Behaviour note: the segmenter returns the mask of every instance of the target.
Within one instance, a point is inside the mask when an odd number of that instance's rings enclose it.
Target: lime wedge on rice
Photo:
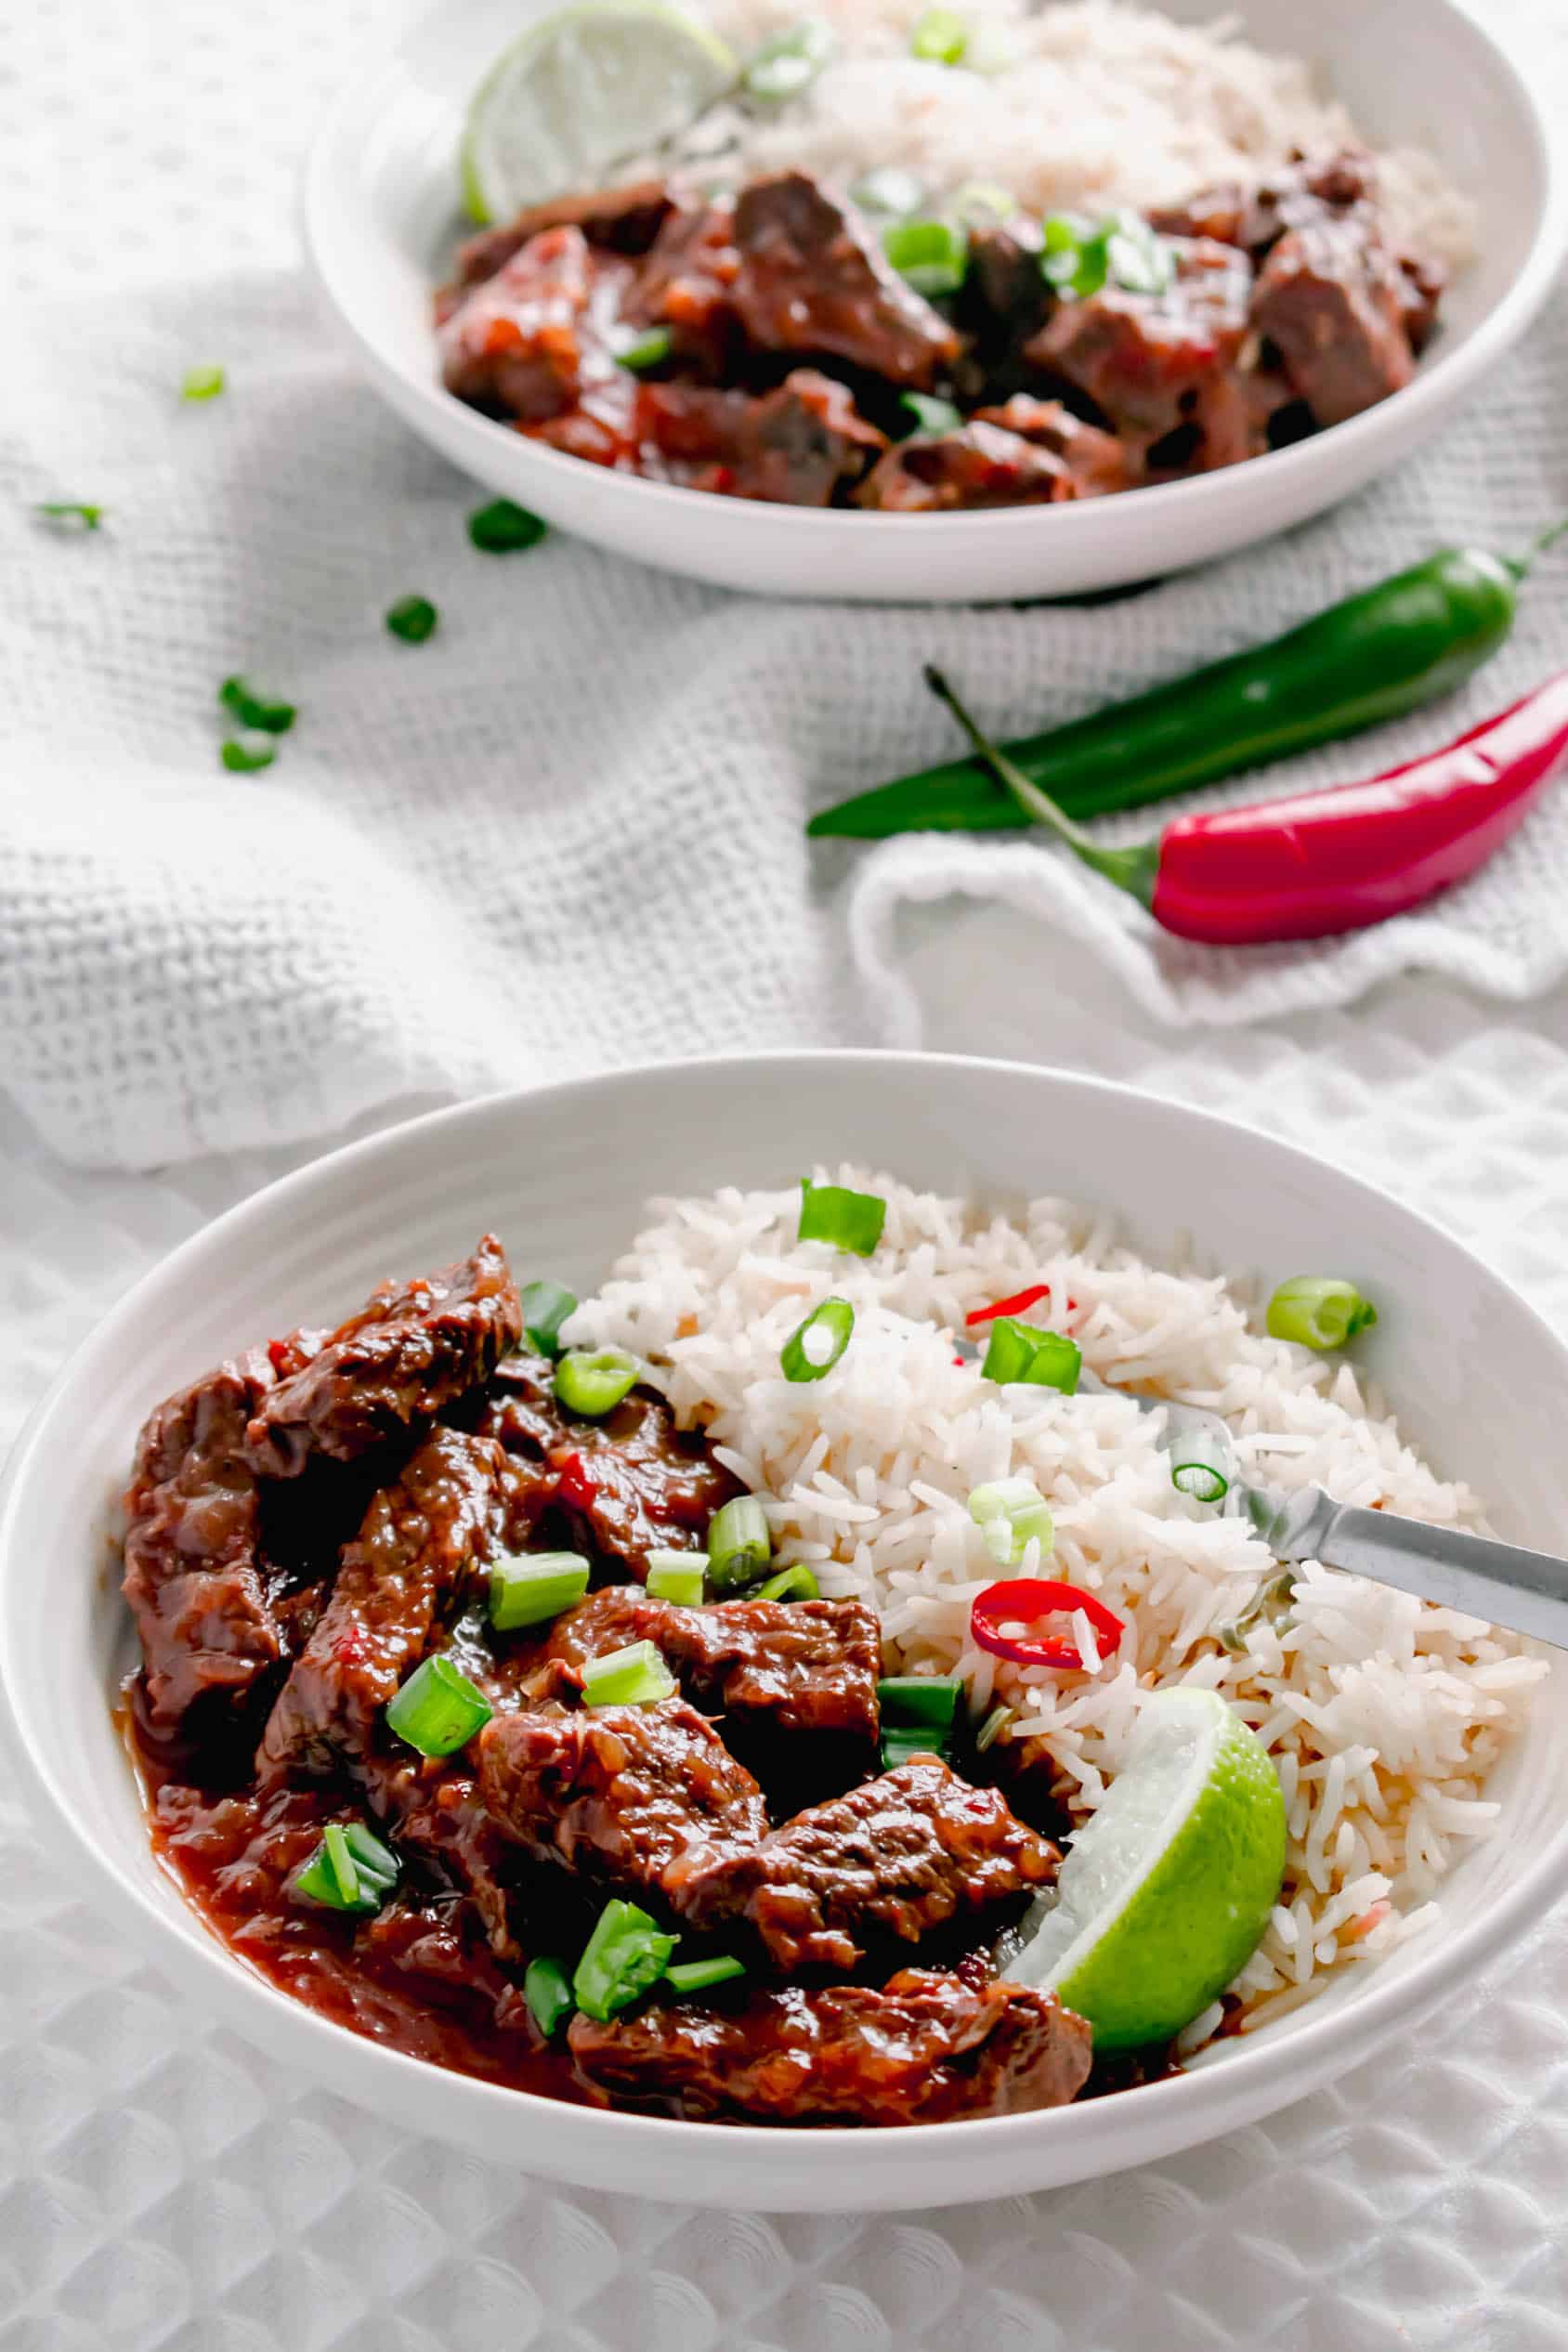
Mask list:
[[[1127,1760],[1098,1810],[1072,1840],[1059,1876],[1057,1901],[1007,1975],[1052,1992],[1091,2024],[1096,2049],[1127,2049],[1171,2039],[1228,1985],[1255,1949],[1281,1888],[1286,1845],[1285,1808],[1277,1775],[1265,1748],[1222,1698],[1206,1689],[1177,1687],[1155,1693],[1145,1702]]]
[[[489,72],[470,104],[461,154],[464,202],[471,217],[480,224],[509,219],[521,209],[559,194],[592,190],[621,163],[683,129],[738,81],[739,63],[720,38],[676,9],[647,0],[585,0],[537,21],[506,49]]]

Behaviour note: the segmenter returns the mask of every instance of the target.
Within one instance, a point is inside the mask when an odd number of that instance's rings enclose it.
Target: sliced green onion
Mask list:
[[[568,1410],[586,1418],[601,1418],[620,1404],[636,1383],[642,1368],[637,1359],[623,1350],[610,1348],[595,1351],[573,1350],[560,1358],[554,1379],[554,1394]]]
[[[1041,260],[1042,274],[1061,292],[1081,298],[1096,294],[1109,281],[1130,292],[1155,294],[1165,293],[1174,281],[1174,261],[1169,245],[1138,214],[1118,211],[1095,223],[1073,213],[1049,216],[1043,223],[1044,240]]]
[[[551,1956],[539,1956],[529,1962],[524,1975],[524,1993],[531,2017],[542,2040],[550,2041],[564,2019],[575,2007],[570,1981],[561,1962]]]
[[[385,1723],[394,1733],[425,1756],[444,1757],[465,1745],[490,1718],[492,1709],[481,1691],[445,1656],[439,1653],[425,1659],[402,1686],[385,1710]]]
[[[793,1563],[755,1588],[751,1599],[785,1602],[820,1599],[820,1587],[812,1570],[804,1563]]]
[[[296,1896],[322,1907],[365,1916],[378,1910],[399,1876],[400,1865],[396,1855],[359,1823],[326,1824],[320,1843],[294,1876],[291,1889]]]
[[[685,1606],[700,1605],[704,1599],[708,1561],[707,1554],[656,1548],[648,1550],[646,1588],[650,1595]]]
[[[924,436],[938,437],[957,432],[962,427],[964,421],[961,412],[952,403],[935,397],[910,392],[900,395],[900,405],[913,420],[916,431]]]
[[[277,755],[276,744],[264,737],[253,736],[249,741],[240,738],[225,738],[220,747],[220,759],[225,769],[232,773],[247,774],[260,772],[272,764]]]
[[[1168,292],[1174,280],[1174,261],[1169,245],[1141,215],[1123,211],[1113,216],[1105,228],[1107,273],[1111,281],[1128,291],[1156,295]]]
[[[1235,1620],[1219,1627],[1216,1635],[1223,1649],[1234,1654],[1243,1653],[1247,1650],[1248,1630],[1261,1620],[1267,1619],[1277,1632],[1284,1630],[1291,1621],[1289,1605],[1294,1596],[1295,1575],[1287,1571],[1269,1579],[1259,1588],[1252,1600]]]
[[[926,198],[926,187],[915,174],[898,166],[882,166],[868,172],[850,190],[852,201],[863,209],[897,217],[907,217],[918,212]]]
[[[1177,1490],[1203,1503],[1217,1504],[1224,1499],[1235,1472],[1235,1457],[1227,1435],[1200,1425],[1173,1436],[1168,1441],[1172,1483]]]
[[[582,1669],[582,1697],[587,1707],[654,1704],[673,1696],[679,1687],[657,1646],[647,1639],[588,1661]]]
[[[654,325],[616,351],[616,357],[621,366],[633,371],[647,369],[661,364],[670,355],[673,346],[673,333],[668,325]]]
[[[296,706],[259,694],[241,676],[234,675],[225,679],[218,691],[217,700],[243,727],[271,734],[281,734],[291,730],[297,715]]]
[[[361,1877],[390,1887],[399,1877],[401,1865],[395,1852],[372,1834],[366,1824],[356,1821],[343,1824],[345,1840]]]
[[[220,365],[208,364],[190,368],[184,375],[181,385],[181,398],[188,401],[202,402],[221,395],[226,387],[225,371]]]
[[[743,92],[753,100],[774,106],[799,96],[814,82],[834,54],[836,45],[830,30],[819,20],[808,18],[765,40],[751,56],[740,75]]]
[[[1016,1709],[1000,1703],[989,1711],[976,1732],[974,1743],[976,1753],[985,1753],[1015,1718]]]
[[[1038,1538],[1042,1557],[1051,1551],[1053,1540],[1053,1520],[1033,1480],[1019,1476],[978,1486],[969,1495],[967,1508],[971,1519],[983,1532],[987,1547],[999,1566],[1013,1567],[1021,1562],[1029,1541]]]
[[[753,1495],[743,1495],[724,1505],[712,1518],[708,1537],[711,1585],[717,1591],[730,1590],[757,1582],[768,1566],[773,1553],[771,1534],[762,1502]]]
[[[855,1324],[855,1312],[849,1301],[834,1296],[825,1300],[797,1326],[781,1352],[780,1365],[786,1380],[796,1384],[819,1380],[837,1365],[848,1346]]]
[[[914,1727],[895,1727],[882,1732],[881,1743],[882,1768],[884,1771],[894,1771],[918,1756],[942,1757],[943,1737],[932,1730]]]
[[[385,625],[390,634],[410,644],[420,644],[427,641],[437,629],[438,621],[438,608],[429,599],[421,595],[412,595],[396,601],[385,616]]]
[[[1300,1276],[1287,1281],[1275,1290],[1267,1307],[1266,1328],[1276,1339],[1297,1341],[1317,1351],[1339,1347],[1377,1322],[1377,1310],[1350,1281],[1342,1278]]]
[[[877,1684],[878,1705],[884,1721],[895,1729],[929,1728],[946,1735],[953,1726],[960,1688],[959,1679],[919,1676],[883,1677]]]
[[[797,1240],[822,1240],[853,1254],[868,1257],[873,1254],[882,1235],[887,1204],[881,1196],[860,1193],[844,1187],[817,1184],[809,1178],[802,1178],[802,1199],[797,1234]]]
[[[975,226],[987,226],[1011,217],[1020,210],[1019,201],[1011,190],[998,183],[975,180],[963,183],[951,198],[951,209],[960,219]]]
[[[1070,1394],[1076,1392],[1081,1367],[1081,1352],[1075,1342],[1062,1335],[1041,1329],[1013,1317],[1000,1316],[992,1320],[986,1356],[981,1366],[982,1378],[1000,1383],[1052,1386]]]
[[[36,503],[33,510],[38,516],[59,525],[74,525],[84,531],[96,531],[99,529],[105,510],[101,505],[72,501],[48,501]]]
[[[544,1278],[524,1285],[520,1296],[525,1333],[541,1353],[553,1357],[560,1353],[560,1334],[563,1325],[579,1305],[575,1295],[557,1283]]]
[[[499,498],[470,513],[467,521],[468,537],[475,547],[489,553],[522,552],[534,546],[546,537],[548,527],[541,517],[508,499]]]
[[[613,1898],[602,1912],[575,1970],[571,1987],[575,2006],[598,2021],[605,2022],[657,1982],[668,1966],[679,1937],[660,1932],[652,1918],[634,1904]]]
[[[967,239],[962,230],[941,219],[926,219],[894,223],[883,229],[882,242],[885,256],[913,288],[928,295],[953,293],[962,285],[967,267]]]
[[[935,7],[926,10],[914,26],[910,39],[910,53],[918,59],[951,66],[962,61],[969,41],[969,26],[964,17],[950,9]]]
[[[591,1572],[589,1561],[568,1550],[541,1554],[506,1556],[491,1565],[489,1588],[489,1621],[496,1631],[509,1631],[550,1621],[582,1599],[588,1588]]]
[[[693,1993],[745,1976],[746,1968],[742,1962],[731,1955],[716,1955],[712,1958],[669,1966],[665,1971],[665,1979],[675,1991],[682,1993]]]

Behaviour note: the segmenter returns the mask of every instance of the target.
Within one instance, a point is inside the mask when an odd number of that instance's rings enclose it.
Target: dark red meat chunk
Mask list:
[[[1376,198],[1376,168],[1372,158],[1362,150],[1346,149],[1315,160],[1302,157],[1253,183],[1228,182],[1196,192],[1181,204],[1157,209],[1151,214],[1151,225],[1163,233],[1190,238],[1209,239],[1240,247],[1259,261],[1286,231]]]
[[[1405,322],[1408,284],[1368,209],[1358,208],[1289,230],[1274,247],[1260,275],[1252,306],[1253,322],[1279,351],[1285,372],[1320,425],[1331,425],[1353,416],[1402,387],[1413,373],[1412,343]]]
[[[743,1918],[781,1972],[813,1965],[850,1970],[863,1958],[868,1941],[881,1938],[908,1941],[1052,1882],[1059,1859],[1055,1847],[1014,1819],[997,1791],[973,1788],[934,1757],[918,1759],[802,1814],[768,1836],[759,1849],[688,1876],[680,1889],[678,1909],[696,1927],[712,1928]]]
[[[401,1285],[385,1284],[362,1309],[334,1332],[309,1363],[259,1398],[245,1435],[253,1467],[271,1477],[294,1477],[316,1453],[346,1461],[388,1440],[418,1432],[446,1406],[488,1379],[498,1358],[516,1344],[521,1331],[521,1309],[503,1250],[493,1235],[485,1235],[470,1258],[430,1276]]]
[[[671,212],[627,295],[625,317],[644,326],[665,325],[671,329],[674,351],[700,373],[717,377],[726,372],[742,338],[733,296],[740,264],[735,242],[735,207],[725,200],[708,204],[686,199]]]
[[[609,1706],[571,1714],[514,1714],[492,1719],[478,1742],[478,1774],[483,1801],[492,1820],[526,1851],[623,1888],[670,1901],[689,1875],[756,1846],[767,1825],[758,1784],[729,1754],[711,1724],[682,1699],[647,1706]]]
[[[1062,459],[1078,497],[1104,495],[1129,487],[1128,449],[1116,436],[1082,422],[1058,400],[1043,400],[1021,392],[1000,405],[975,411],[975,422],[993,425]]]
[[[916,437],[895,445],[880,460],[856,494],[856,504],[883,513],[934,513],[1062,502],[1078,495],[1075,476],[1063,457],[995,425],[976,420],[952,432],[931,438]]]
[[[652,1391],[637,1389],[602,1420],[577,1424],[550,1459],[556,1475],[556,1503],[576,1543],[612,1562],[621,1575],[641,1582],[647,1577],[649,1550],[662,1548],[701,1549],[713,1512],[741,1491],[738,1481],[712,1458],[700,1434],[678,1431],[669,1405]]]
[[[970,234],[967,274],[960,316],[973,337],[987,372],[999,371],[1044,325],[1054,297],[1040,268],[1044,233],[1034,216],[1020,213],[1000,222],[978,226]]]
[[[289,1770],[325,1771],[342,1757],[363,1757],[387,1703],[425,1653],[441,1621],[455,1614],[488,1561],[514,1541],[508,1509],[515,1479],[508,1457],[492,1441],[441,1430],[408,1461],[399,1478],[375,1496],[356,1542],[346,1549],[332,1597],[273,1705],[257,1758],[257,1771],[271,1779]]]
[[[498,272],[468,294],[438,331],[442,374],[447,387],[462,399],[529,424],[560,416],[581,404],[594,390],[619,377],[613,349],[621,306],[632,278],[633,264],[594,251],[581,229],[568,225],[546,229],[529,240]]]
[[[1068,2103],[1084,2084],[1091,2065],[1091,2030],[1051,1995],[999,1981],[976,1987],[953,1975],[908,1969],[882,1988],[852,1985],[753,1991],[742,2002],[660,2003],[603,2025],[580,2013],[569,2027],[568,2045],[581,2072],[613,2095],[675,2097],[699,2115],[744,2114],[772,2123],[835,2120],[893,2126],[1035,2110]]]
[[[842,487],[855,483],[887,444],[887,437],[861,416],[847,387],[814,370],[793,370],[782,385],[763,396],[676,383],[645,386],[638,404],[638,433],[642,443],[666,460],[671,477],[691,487],[721,490],[740,498],[805,506],[827,506]]]
[[[751,181],[742,190],[735,206],[734,241],[740,261],[732,292],[733,307],[750,343],[759,350],[830,357],[873,372],[897,385],[926,389],[959,358],[960,339],[946,320],[890,267],[868,224],[803,173],[788,173]]]
[[[489,281],[538,234],[552,229],[573,227],[581,230],[591,246],[627,257],[646,255],[676,206],[677,198],[666,183],[652,178],[614,189],[558,197],[523,211],[506,224],[495,226],[464,242],[459,249],[451,293],[456,294]]]

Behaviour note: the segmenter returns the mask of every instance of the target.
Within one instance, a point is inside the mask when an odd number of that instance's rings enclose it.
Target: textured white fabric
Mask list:
[[[1133,906],[1035,842],[905,841],[873,852],[806,847],[807,809],[942,753],[952,728],[918,683],[921,660],[937,652],[999,729],[1075,712],[1267,632],[1457,536],[1509,548],[1568,506],[1558,390],[1568,372],[1568,320],[1548,320],[1444,445],[1328,520],[1248,556],[1106,607],[882,612],[744,601],[608,559],[563,539],[503,559],[470,548],[463,516],[480,496],[390,419],[331,350],[293,273],[241,273],[84,302],[74,293],[12,314],[0,467],[0,732],[7,812],[0,851],[0,1057],[20,1101],[61,1155],[85,1164],[147,1166],[202,1151],[300,1139],[412,1093],[474,1090],[685,1050],[874,1034],[918,1037],[919,1007],[901,972],[904,907],[955,892],[1007,901],[1093,953],[1144,1008],[1173,1021],[1231,1022],[1349,999],[1392,971],[1426,966],[1509,997],[1541,989],[1568,964],[1568,793],[1541,812],[1484,876],[1433,909],[1339,944],[1220,954],[1167,941]],[[1562,573],[1534,584],[1515,640],[1461,699],[1366,742],[1300,764],[1312,781],[1395,758],[1494,706],[1561,660]],[[302,717],[268,773],[237,778],[219,768],[216,686],[233,670],[299,703]],[[386,634],[385,608],[413,590],[440,606],[439,634],[419,648]],[[47,497],[91,498],[109,511],[98,534],[51,530],[26,511]],[[222,360],[228,393],[198,407],[176,397],[187,366]],[[846,985],[844,899],[866,990]]]

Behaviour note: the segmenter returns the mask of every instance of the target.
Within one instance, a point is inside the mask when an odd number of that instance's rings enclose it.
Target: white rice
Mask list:
[[[1032,211],[1124,204],[1143,208],[1179,200],[1207,185],[1277,168],[1296,147],[1319,154],[1360,137],[1345,108],[1316,86],[1312,69],[1300,58],[1267,55],[1239,38],[1235,18],[1195,28],[1119,0],[991,0],[961,11],[972,28],[966,63],[954,68],[911,57],[910,36],[925,0],[812,0],[810,12],[832,28],[838,52],[805,95],[764,117],[726,108],[708,115],[675,150],[674,160],[700,176],[722,156],[722,176],[797,166],[846,185],[878,165],[910,169],[938,196],[975,180],[1001,184]],[[1424,150],[1400,150],[1381,154],[1384,199],[1400,238],[1459,268],[1475,252],[1475,209]],[[801,0],[712,0],[700,11],[740,56],[802,20]]]
[[[808,1561],[827,1596],[865,1598],[880,1612],[890,1669],[961,1674],[977,1713],[1000,1699],[1018,1712],[1005,1737],[1046,1741],[1059,1796],[1075,1823],[1091,1813],[1117,1771],[1147,1692],[1181,1681],[1218,1690],[1259,1732],[1277,1762],[1289,1824],[1286,1882],[1268,1929],[1206,2033],[1299,1999],[1335,1968],[1380,1953],[1435,1917],[1429,1901],[1447,1870],[1496,1819],[1485,1779],[1522,1723],[1547,1659],[1516,1637],[1365,1581],[1307,1565],[1285,1625],[1259,1619],[1235,1655],[1216,1637],[1278,1569],[1246,1522],[1191,1502],[1172,1487],[1162,1415],[1123,1397],[997,1387],[954,1353],[968,1311],[1039,1281],[1052,1287],[1033,1318],[1072,1331],[1092,1373],[1223,1415],[1248,1475],[1282,1490],[1319,1482],[1343,1501],[1387,1507],[1437,1524],[1481,1524],[1478,1497],[1441,1480],[1405,1444],[1375,1392],[1364,1394],[1352,1365],[1262,1337],[1237,1285],[1147,1264],[1117,1244],[1106,1222],[1047,1197],[1012,1222],[848,1167],[818,1175],[887,1198],[886,1232],[869,1261],[796,1239],[799,1189],[655,1202],[633,1250],[567,1326],[571,1343],[625,1346],[644,1357],[685,1425],[703,1424],[736,1473],[765,1500],[779,1563]],[[1053,1556],[1032,1545],[1018,1571],[1071,1579],[1128,1621],[1121,1648],[1094,1672],[1018,1668],[973,1647],[970,1604],[999,1573],[965,1503],[974,1486],[1019,1473],[1032,1476],[1056,1519]],[[832,1293],[851,1300],[856,1318],[848,1352],[822,1380],[791,1385],[780,1374],[779,1349],[813,1304]]]

